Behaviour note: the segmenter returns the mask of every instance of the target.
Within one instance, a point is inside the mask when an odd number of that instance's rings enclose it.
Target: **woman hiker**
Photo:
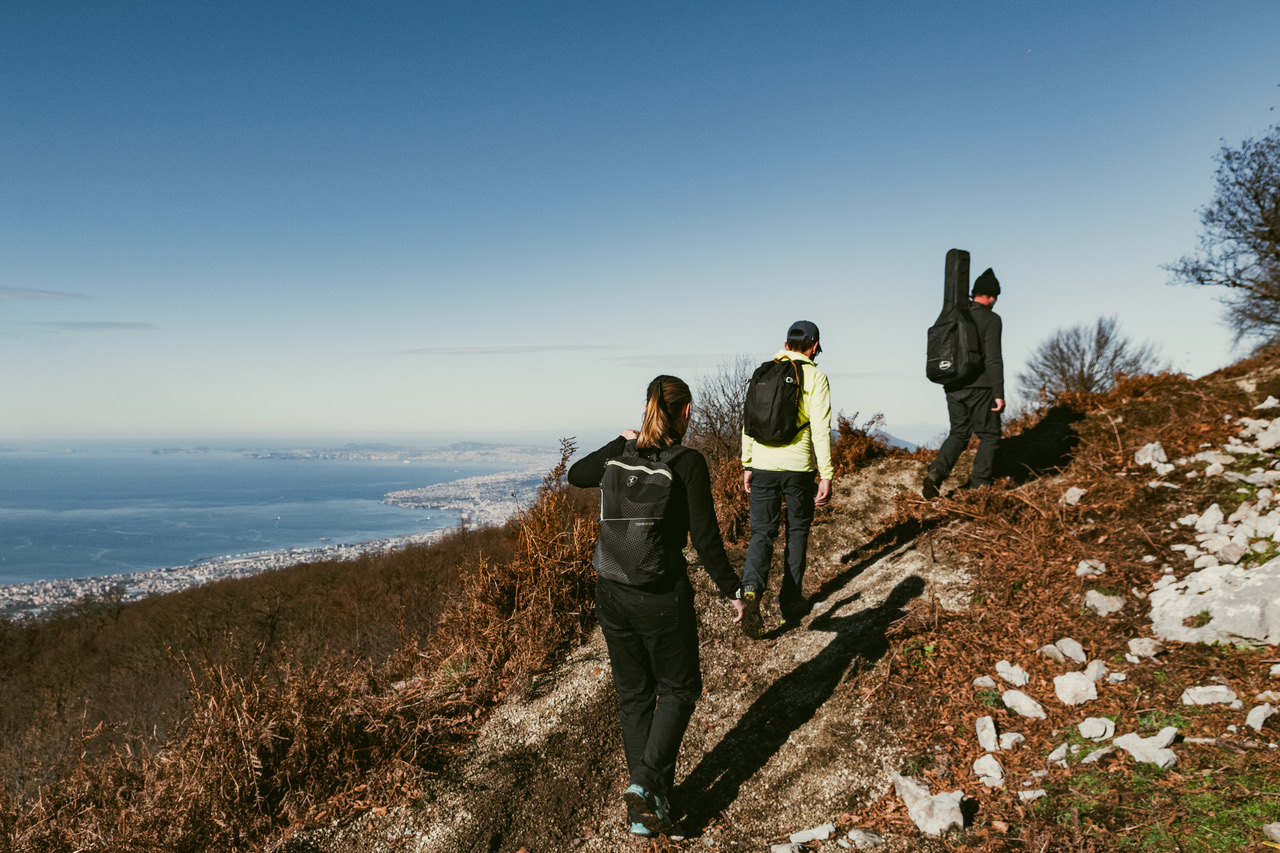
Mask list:
[[[619,697],[622,733],[630,783],[624,794],[632,834],[646,836],[670,831],[675,822],[668,798],[673,787],[678,750],[702,687],[696,612],[683,549],[690,536],[701,561],[722,594],[733,602],[736,623],[743,619],[740,579],[727,558],[714,508],[707,463],[701,454],[680,444],[690,419],[691,393],[685,381],[662,374],[649,383],[641,430],[630,430],[572,465],[567,478],[574,487],[601,487],[601,531],[593,562],[599,576],[595,593],[596,614],[608,647],[614,684]]]

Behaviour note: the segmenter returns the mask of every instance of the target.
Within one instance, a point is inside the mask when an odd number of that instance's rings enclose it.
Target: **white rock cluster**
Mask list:
[[[1192,561],[1195,570],[1180,580],[1168,573],[1155,583],[1150,599],[1154,633],[1162,639],[1189,642],[1274,644],[1280,641],[1280,557],[1248,567],[1280,547],[1280,495],[1273,491],[1280,479],[1280,419],[1240,418],[1241,431],[1220,450],[1208,450],[1176,464],[1199,462],[1207,465],[1202,472],[1190,471],[1187,476],[1220,476],[1256,488],[1256,496],[1227,515],[1218,503],[1210,506],[1203,513],[1186,515],[1173,524],[1174,528],[1189,527],[1194,530],[1194,542],[1170,546]],[[1247,474],[1225,468],[1247,458],[1251,471]]]

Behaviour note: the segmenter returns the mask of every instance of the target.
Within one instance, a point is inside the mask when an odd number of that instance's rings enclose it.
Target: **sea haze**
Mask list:
[[[337,458],[297,455],[263,458],[229,451],[167,452],[115,451],[0,453],[0,585],[46,580],[100,576],[194,564],[219,556],[393,538],[458,525],[459,511],[412,509],[380,503],[385,494],[514,468],[510,461],[495,459],[350,458],[359,454],[337,454]]]

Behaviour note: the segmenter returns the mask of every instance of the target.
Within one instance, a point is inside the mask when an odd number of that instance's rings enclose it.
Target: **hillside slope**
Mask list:
[[[957,493],[929,505],[915,494],[924,463],[891,458],[837,481],[833,506],[815,528],[806,590],[816,606],[798,629],[754,643],[743,639],[697,567],[705,692],[685,739],[673,802],[682,813],[685,840],[652,842],[629,836],[620,799],[626,780],[607,657],[599,631],[554,669],[502,704],[473,743],[434,780],[415,807],[376,811],[343,826],[293,837],[285,849],[334,851],[608,851],[665,848],[762,850],[819,824],[872,829],[886,839],[884,850],[1260,850],[1262,824],[1280,820],[1279,714],[1254,731],[1244,726],[1255,697],[1277,689],[1275,638],[1234,646],[1167,643],[1159,657],[1127,657],[1129,640],[1152,636],[1146,596],[1164,575],[1183,578],[1195,569],[1182,547],[1196,534],[1176,521],[1216,504],[1233,514],[1243,503],[1261,507],[1275,453],[1236,458],[1216,471],[1196,454],[1221,452],[1264,398],[1280,392],[1276,359],[1264,357],[1195,382],[1174,375],[1126,381],[1110,395],[1069,400],[1007,442],[1005,488]],[[938,838],[922,835],[891,788],[891,770],[920,779],[934,791],[964,791],[966,826]],[[1112,719],[1117,735],[1177,728],[1176,767],[1155,769],[1119,749],[1082,764],[1094,747],[1076,729],[1088,717]],[[1086,705],[1065,704],[1054,680],[1083,669],[1085,661],[1055,660],[1041,650],[1063,639],[1074,639],[1102,677]],[[994,753],[1006,775],[1002,784],[985,785],[970,769],[986,753],[976,733],[981,717],[1024,741]],[[1008,683],[973,684],[975,678],[1008,674],[1015,665],[1030,681],[1021,689],[1043,706],[1044,719],[1018,716],[1001,701]],[[1183,705],[1185,689],[1226,682],[1243,705]],[[1156,441],[1168,456],[1167,471],[1138,461],[1134,455]],[[1275,554],[1265,545],[1239,561],[1257,567]],[[1101,594],[1119,607],[1104,616],[1092,605]],[[835,840],[808,842],[807,849],[835,849]],[[1080,572],[1089,560],[1101,573]]]

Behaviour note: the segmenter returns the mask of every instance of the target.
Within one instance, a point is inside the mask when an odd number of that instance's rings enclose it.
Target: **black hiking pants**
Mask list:
[[[743,570],[743,585],[753,587],[760,592],[765,591],[785,502],[787,526],[784,548],[785,571],[779,584],[778,601],[784,620],[797,615],[791,611],[803,600],[802,586],[807,563],[807,543],[815,512],[816,481],[815,472],[753,470],[749,500],[751,534]]]
[[[655,593],[600,578],[595,591],[596,614],[608,648],[614,684],[619,697],[622,734],[630,782],[666,798],[673,787],[678,750],[702,688],[696,616],[691,585],[685,576],[669,592]]]
[[[968,486],[977,487],[990,484],[993,480],[994,463],[1001,437],[1001,414],[992,410],[995,399],[993,389],[988,387],[971,387],[947,392],[946,396],[950,423],[950,431],[929,469],[929,475],[938,485],[947,479],[960,455],[968,445],[971,435],[977,434],[979,442]]]

